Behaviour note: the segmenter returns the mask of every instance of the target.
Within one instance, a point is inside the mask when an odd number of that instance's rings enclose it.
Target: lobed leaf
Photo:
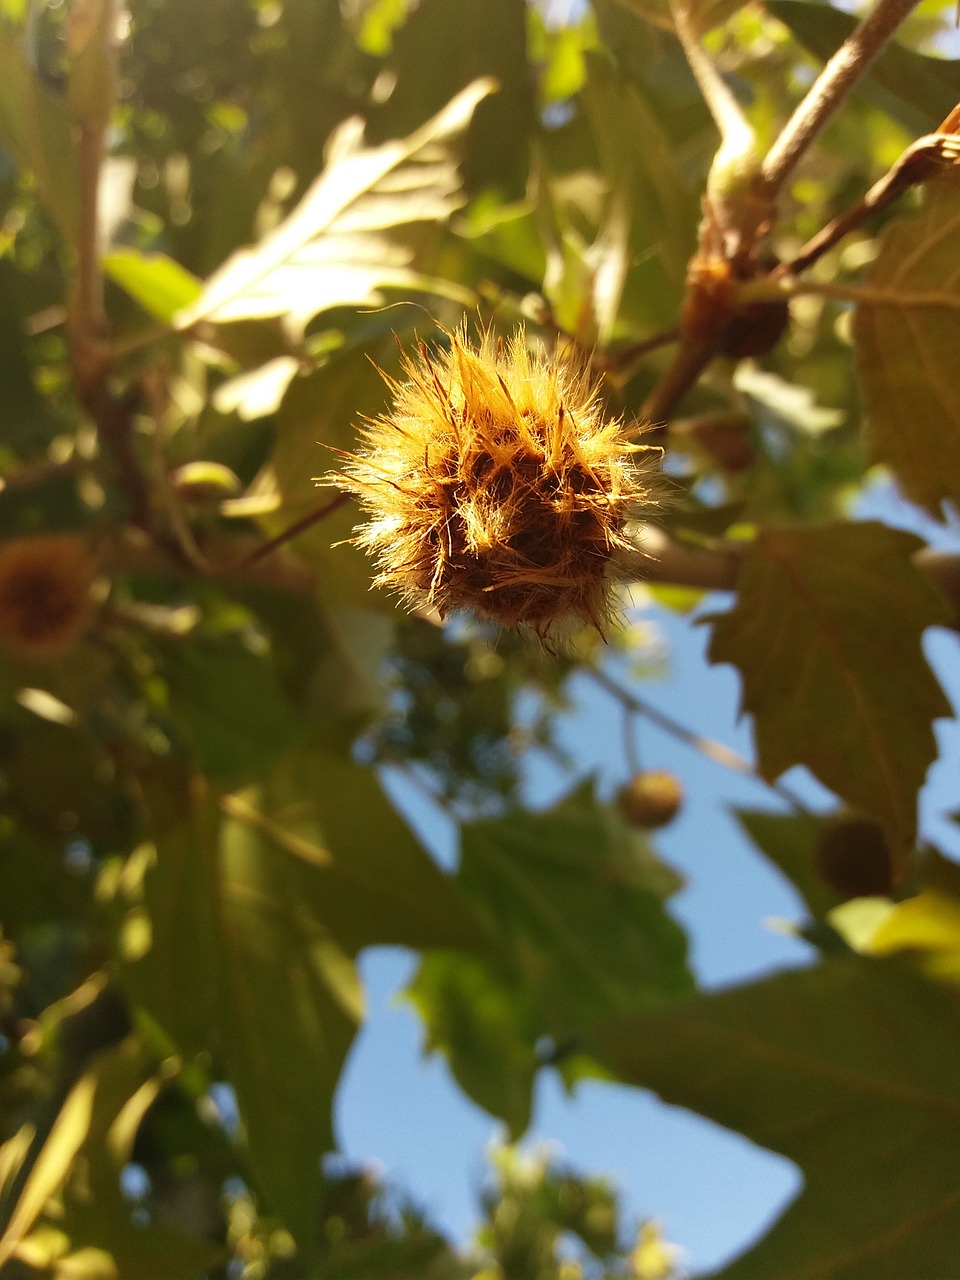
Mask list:
[[[459,886],[491,937],[491,954],[465,965],[439,954],[426,958],[409,992],[426,1023],[428,1048],[443,1050],[459,1083],[475,1101],[505,1119],[517,1136],[529,1123],[531,1087],[537,1062],[536,1041],[548,1036],[559,1053],[579,1044],[598,1020],[626,1010],[648,1008],[690,992],[694,983],[687,967],[685,935],[664,910],[663,898],[679,884],[638,835],[597,804],[589,787],[576,791],[547,813],[512,812],[504,818],[468,824],[463,831]]]
[[[138,1003],[154,1018],[183,1056],[215,1052],[235,1090],[246,1130],[251,1167],[267,1199],[299,1241],[312,1240],[320,1182],[320,1154],[332,1144],[330,1109],[334,1088],[361,1015],[362,998],[353,963],[318,920],[316,883],[301,866],[282,858],[261,855],[261,851],[222,832],[218,798],[195,783],[192,805],[184,819],[157,840],[156,862],[145,883],[154,943],[147,955],[127,971],[126,981]]]
[[[176,327],[186,330],[201,321],[220,323],[255,318],[282,317],[290,335],[298,338],[312,317],[333,306],[377,304],[380,286],[451,289],[440,282],[426,280],[410,267],[411,253],[387,234],[396,227],[415,222],[444,220],[463,202],[455,158],[447,144],[465,129],[477,104],[495,88],[491,80],[479,79],[462,91],[443,110],[408,137],[373,148],[362,147],[362,121],[346,120],[329,143],[326,168],[291,214],[254,248],[238,251],[206,283],[200,297],[173,317]],[[454,289],[461,301],[473,298],[465,289]]]
[[[865,440],[870,460],[890,467],[907,496],[938,516],[943,502],[960,500],[960,386],[955,376],[955,357],[960,338],[960,175],[947,174],[929,185],[926,203],[919,217],[899,218],[885,228],[879,253],[866,278],[869,295],[857,308],[853,327],[859,383],[866,413]]]
[[[921,638],[925,627],[950,621],[944,603],[911,562],[919,539],[871,521],[801,529],[767,529],[758,534],[743,561],[736,604],[730,612],[715,618],[709,660],[737,665],[743,680],[742,709],[752,714],[759,768],[770,781],[795,764],[803,764],[848,803],[875,816],[886,828],[900,871],[916,831],[916,796],[937,750],[931,721],[952,711],[922,653]]]
[[[954,989],[934,984],[901,965],[849,957],[830,959],[814,969],[780,974],[752,985],[684,1002],[608,1028],[601,1038],[607,1062],[628,1082],[653,1089],[668,1103],[687,1107],[797,1161],[805,1175],[804,1189],[766,1237],[722,1272],[722,1280],[799,1280],[816,1276],[840,1280],[938,1280],[960,1272],[960,1086],[954,1065],[960,1048],[960,997]]]

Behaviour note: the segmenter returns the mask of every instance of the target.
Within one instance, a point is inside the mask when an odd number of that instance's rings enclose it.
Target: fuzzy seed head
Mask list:
[[[95,559],[86,543],[69,535],[17,539],[0,545],[0,641],[11,651],[25,658],[56,658],[72,646],[88,623],[92,609],[91,590],[95,573]]]
[[[363,452],[348,456],[343,472],[328,478],[360,499],[368,517],[354,541],[373,555],[379,570],[375,584],[395,589],[413,606],[434,605],[440,614],[468,609],[505,627],[528,627],[544,638],[564,623],[581,620],[603,631],[610,618],[614,558],[618,551],[637,551],[625,532],[627,521],[656,499],[652,461],[661,451],[632,443],[622,422],[606,418],[597,391],[582,368],[530,352],[522,329],[504,344],[487,331],[473,349],[463,328],[450,336],[450,349],[432,352],[421,346],[418,361],[404,357],[405,381],[387,379],[394,396],[392,412],[365,425]]]

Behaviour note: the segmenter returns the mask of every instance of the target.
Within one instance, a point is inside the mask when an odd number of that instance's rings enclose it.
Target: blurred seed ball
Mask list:
[[[688,272],[688,289],[681,316],[681,328],[686,336],[694,341],[717,342],[718,354],[736,360],[768,354],[777,345],[788,327],[790,315],[787,301],[780,299],[737,305],[737,289],[745,281],[775,267],[777,261],[770,259],[752,265],[747,271],[736,271],[724,257],[695,255]]]
[[[398,591],[411,607],[434,606],[440,614],[468,610],[506,627],[530,628],[543,639],[573,620],[593,625],[602,633],[610,620],[618,552],[639,554],[627,534],[627,522],[656,500],[656,468],[662,451],[633,442],[626,425],[605,415],[597,390],[582,365],[530,352],[522,327],[505,343],[487,330],[476,347],[469,345],[464,327],[448,336],[449,349],[431,351],[421,344],[418,360],[404,356],[404,382],[386,378],[394,397],[391,411],[363,427],[364,449],[347,457],[343,472],[325,478],[358,498],[368,517],[353,540],[373,556],[379,570],[375,583]]]
[[[815,865],[819,875],[843,900],[872,896],[889,896],[892,891],[892,861],[890,848],[880,824],[867,816],[845,812],[833,818],[823,831],[814,852]]]
[[[0,545],[0,642],[16,655],[30,659],[57,658],[71,648],[89,623],[94,605],[91,593],[97,568],[96,556],[86,540],[72,536],[43,536],[17,539]]]
[[[774,349],[787,329],[790,317],[787,301],[773,301],[750,304],[734,315],[725,327],[720,345],[720,354],[732,359],[741,359],[765,355]]]
[[[636,773],[618,792],[617,802],[621,815],[631,825],[650,830],[658,829],[667,825],[675,818],[681,807],[684,799],[683,787],[676,775],[666,770],[645,770]]]

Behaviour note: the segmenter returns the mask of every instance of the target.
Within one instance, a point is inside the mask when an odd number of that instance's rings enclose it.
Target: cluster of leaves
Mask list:
[[[955,624],[956,572],[909,534],[848,516],[869,464],[880,463],[931,518],[960,497],[960,406],[949,360],[956,343],[958,178],[949,172],[928,185],[918,212],[885,213],[826,254],[794,288],[788,336],[754,361],[729,344],[694,383],[663,436],[676,499],[655,515],[665,550],[652,592],[668,608],[719,584],[736,590],[732,609],[712,619],[711,659],[739,668],[763,778],[803,764],[839,797],[841,815],[744,813],[744,829],[804,899],[818,964],[721,993],[698,993],[668,901],[680,883],[639,832],[584,782],[546,813],[522,806],[517,753],[532,740],[546,744],[569,674],[604,665],[595,640],[578,635],[562,659],[461,621],[445,632],[369,592],[371,568],[348,539],[357,511],[313,484],[385,403],[401,345],[474,311],[505,335],[522,319],[548,344],[578,345],[604,375],[611,414],[635,415],[660,396],[671,357],[650,335],[676,333],[718,137],[672,19],[682,9],[741,98],[761,149],[771,146],[811,75],[855,26],[849,14],[812,0],[669,5],[665,0],[600,0],[560,27],[524,0],[131,0],[116,68],[112,0],[75,0],[71,8],[0,0],[0,375],[5,389],[0,502],[0,1268],[22,1276],[469,1277],[514,1280],[668,1276],[673,1263],[652,1228],[625,1248],[610,1190],[504,1152],[475,1254],[458,1253],[409,1210],[383,1208],[365,1176],[324,1173],[334,1091],[364,1010],[357,954],[389,943],[422,955],[408,996],[465,1093],[522,1134],[538,1069],[555,1066],[569,1084],[597,1072],[656,1091],[796,1160],[806,1187],[766,1238],[723,1272],[725,1280],[826,1273],[849,1280],[935,1280],[959,1270],[956,1053],[960,1042],[960,889],[952,863],[917,850],[916,796],[937,750],[931,722],[950,711],[920,647],[927,627]],[[932,55],[943,7],[927,0],[831,121],[779,203],[765,251],[786,262],[960,98],[959,66]],[[31,652],[18,583],[57,531],[75,540],[92,568],[83,615],[63,646]],[[458,820],[461,856],[455,874],[438,869],[382,792],[376,765],[412,770]],[[29,604],[42,614],[62,560],[54,553]],[[542,710],[533,731],[517,724],[525,695]],[[225,1081],[237,1101],[239,1124],[216,1107]],[[786,291],[771,278],[759,305],[781,309]]]

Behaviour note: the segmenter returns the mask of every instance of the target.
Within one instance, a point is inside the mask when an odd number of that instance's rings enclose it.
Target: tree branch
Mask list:
[[[769,199],[779,190],[804,153],[856,82],[884,48],[920,0],[878,0],[876,6],[851,34],[829,61],[770,149],[761,166],[761,183],[763,195]]]
[[[806,806],[789,788],[780,783],[764,778],[747,759],[722,743],[695,732],[666,714],[631,690],[621,685],[600,668],[592,667],[587,669],[587,673],[596,683],[620,702],[624,708],[654,724],[663,731],[720,765],[760,783],[780,796],[797,811],[806,812]]]

